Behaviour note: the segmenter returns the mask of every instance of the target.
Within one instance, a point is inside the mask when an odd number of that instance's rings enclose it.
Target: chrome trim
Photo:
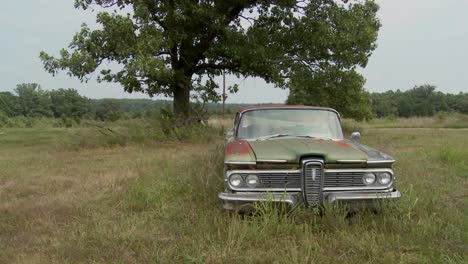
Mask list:
[[[339,201],[353,201],[383,199],[396,199],[401,198],[401,194],[398,190],[394,189],[392,189],[388,192],[341,192],[329,193],[326,198],[327,201],[331,203]]]
[[[393,163],[396,161],[392,159],[390,160],[337,160],[337,163],[363,163],[372,164],[389,163]]]
[[[222,201],[235,202],[251,202],[266,201],[279,202],[283,202],[287,203],[291,205],[295,205],[299,203],[299,199],[297,197],[300,195],[297,193],[254,193],[250,192],[238,193],[229,193],[223,192],[218,194],[218,196]]]
[[[339,117],[340,121],[341,119],[340,113],[336,110],[331,108],[321,107],[315,107],[311,106],[310,108],[296,107],[293,106],[289,107],[285,106],[287,105],[282,106],[280,105],[278,106],[274,106],[266,108],[261,108],[261,106],[258,107],[260,108],[254,109],[248,109],[241,112],[239,112],[239,119],[240,121],[240,116],[245,113],[251,111],[279,109],[290,109],[309,110],[328,111],[334,112]]]
[[[259,174],[266,173],[264,174],[273,173],[286,173],[284,174],[293,173],[301,173],[301,170],[229,170],[228,172],[227,170],[225,177],[225,181],[231,190],[236,191],[248,191],[252,192],[267,191],[272,191],[277,192],[281,191],[284,192],[301,191],[301,188],[253,188],[243,187],[241,188],[233,187],[230,183],[228,179],[233,174]]]
[[[229,174],[237,173],[244,173],[253,174],[258,173],[256,174],[263,173],[299,173],[302,171],[299,169],[295,170],[231,170],[226,173],[231,173]]]
[[[365,163],[369,164],[373,164],[386,163],[393,163],[396,161],[393,159],[389,159],[391,160],[369,160]]]
[[[373,186],[352,187],[325,187],[324,186],[323,191],[350,191],[367,190],[378,190],[380,191],[386,189],[392,185],[390,183],[389,185]]]
[[[304,163],[313,162],[318,162],[324,164],[324,161],[320,159],[306,159],[302,160],[302,165],[306,164]]]
[[[257,159],[257,162],[273,163],[287,163],[287,160],[269,160]]]
[[[351,140],[355,141],[359,141],[362,137],[360,132],[356,131],[357,132],[352,132],[351,135]]]
[[[239,165],[256,165],[256,162],[243,162],[229,161],[225,161],[224,164]]]
[[[390,172],[393,176],[393,170],[388,168],[351,168],[349,169],[325,169],[325,172]]]
[[[333,194],[338,194],[345,193],[343,194],[356,193],[377,193],[375,192],[381,193],[385,193],[390,192],[394,190],[393,186],[392,188],[390,188],[382,190],[368,190],[350,191],[332,191],[324,192],[324,195]]]
[[[337,163],[366,163],[366,160],[337,160]]]
[[[236,193],[222,192],[218,194],[219,199],[223,202],[224,209],[229,210],[234,210],[241,209],[243,206],[253,202],[280,202],[287,203],[289,206],[294,207],[304,202],[303,196],[300,192],[286,193],[266,193],[244,192]],[[396,199],[401,198],[401,193],[396,189],[392,188],[386,190],[369,192],[371,191],[349,192],[323,192],[324,199],[322,201],[331,203],[338,202],[349,202],[349,206],[352,208],[357,205],[358,209],[360,204],[354,202],[362,202],[387,199]],[[365,207],[366,203],[363,204]]]
[[[323,200],[323,193],[324,189],[323,189],[325,174],[324,160],[318,159],[305,159],[300,163],[302,163],[301,167],[302,173],[302,192],[305,203],[311,206],[316,206],[322,202]],[[320,177],[320,182],[319,186],[320,186],[318,195],[318,199],[317,204],[309,204],[309,200],[307,199],[306,180],[306,165],[310,163],[319,164],[321,167],[322,174]],[[315,179],[312,180],[315,181]]]
[[[383,185],[379,184],[377,178],[376,181],[373,185],[368,186],[350,187],[329,187],[323,188],[323,191],[337,191],[344,190],[342,191],[361,190],[379,190],[387,189],[392,186],[393,183],[396,178],[392,169],[384,168],[364,168],[362,169],[325,169],[324,173],[324,177],[325,179],[327,173],[348,172],[377,172],[375,173],[383,172],[387,172],[391,174],[392,176],[392,180],[387,185]]]
[[[228,186],[234,191],[244,191],[257,192],[261,193],[262,192],[297,192],[302,191],[301,188],[244,188],[246,187],[240,188],[234,188],[230,185]]]

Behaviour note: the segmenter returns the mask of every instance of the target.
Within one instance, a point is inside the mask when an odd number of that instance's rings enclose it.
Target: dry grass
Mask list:
[[[102,136],[81,128],[40,130],[30,129],[2,130],[0,139],[0,263],[261,263],[462,263],[466,261],[467,243],[466,227],[467,223],[468,136],[465,130],[370,130],[363,136],[364,143],[382,149],[395,157],[398,161],[395,167],[398,178],[397,187],[403,192],[403,198],[396,204],[384,204],[381,214],[362,212],[348,219],[341,208],[329,208],[322,217],[304,208],[289,214],[278,214],[275,208],[264,207],[262,216],[242,218],[224,213],[219,207],[217,194],[222,188],[222,142],[220,138],[210,143],[111,144],[105,141],[101,146]]]
[[[468,115],[465,115],[457,113],[439,113],[432,117],[421,117],[399,118],[379,118],[373,119],[367,122],[357,122],[350,119],[345,119],[344,123],[350,127],[360,127],[364,129],[381,128],[452,128],[456,129],[461,128],[468,128]]]

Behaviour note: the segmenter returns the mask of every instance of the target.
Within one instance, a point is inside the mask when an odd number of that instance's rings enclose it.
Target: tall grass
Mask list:
[[[437,114],[433,117],[421,117],[399,118],[391,117],[374,119],[363,123],[361,125],[367,128],[468,128],[468,115],[457,113],[446,113],[442,112]],[[348,119],[347,122],[352,123],[356,123]]]
[[[26,117],[22,116],[12,117],[9,118],[5,116],[0,116],[0,128],[49,128],[72,127],[76,127],[80,126],[81,121],[80,119],[66,118],[57,118],[35,117]]]
[[[183,143],[172,141],[151,144],[132,142],[122,146],[71,149],[53,146],[73,139],[70,130],[61,129],[34,133],[19,129],[0,137],[0,235],[0,262],[83,263],[379,263],[463,263],[467,258],[466,213],[466,167],[456,168],[466,161],[467,138],[463,131],[443,131],[435,130],[425,133],[418,130],[393,131],[389,130],[370,130],[363,139],[364,143],[383,150],[396,158],[397,187],[403,194],[402,200],[382,204],[380,212],[364,211],[351,215],[343,207],[329,206],[321,213],[301,207],[291,211],[267,204],[258,204],[258,214],[247,216],[225,213],[220,207],[217,195],[223,188],[223,157],[222,139],[214,134],[211,142],[187,140]]]
[[[118,201],[123,214],[154,219],[148,223],[149,227],[138,227],[145,230],[163,226],[163,230],[152,230],[154,238],[145,252],[159,262],[220,263],[246,262],[251,263],[337,263],[343,260],[352,263],[459,263],[463,261],[466,244],[464,244],[462,203],[449,199],[462,191],[455,184],[460,181],[451,171],[451,163],[447,164],[445,159],[435,155],[413,157],[410,164],[403,160],[404,167],[397,167],[401,178],[398,186],[403,193],[403,199],[396,203],[384,203],[379,214],[367,211],[360,212],[350,217],[344,208],[334,206],[326,208],[322,215],[305,208],[299,208],[286,214],[284,208],[262,204],[258,204],[258,214],[244,217],[226,214],[220,211],[216,195],[222,188],[222,156],[219,146],[195,157],[164,162],[161,169],[137,178]],[[419,144],[427,141],[416,139],[414,143]],[[456,151],[454,159],[461,159]]]
[[[133,144],[150,144],[150,145],[162,143],[185,143],[209,143],[218,140],[222,137],[223,132],[221,128],[209,125],[197,124],[184,127],[173,127],[165,131],[158,122],[152,119],[130,119],[126,120],[121,120],[114,122],[95,122],[87,121],[82,123],[79,127],[67,130],[68,134],[73,135],[63,146],[75,149],[82,149],[104,147],[127,146]],[[61,129],[49,128],[44,128],[43,131],[62,131]],[[8,131],[15,131],[15,129],[9,129]]]

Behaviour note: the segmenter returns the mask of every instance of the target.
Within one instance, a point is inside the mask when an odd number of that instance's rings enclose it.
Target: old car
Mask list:
[[[396,161],[387,154],[359,143],[360,132],[352,133],[351,139],[345,139],[342,132],[340,115],[336,110],[329,108],[307,106],[275,105],[244,107],[236,113],[234,126],[226,135],[224,167],[225,191],[218,194],[224,208],[228,210],[242,211],[256,202],[273,202],[284,203],[293,207],[303,204],[309,207],[320,207],[325,203],[343,202],[354,207],[366,207],[374,205],[376,201],[401,198],[400,192],[393,187],[395,175],[391,165]]]

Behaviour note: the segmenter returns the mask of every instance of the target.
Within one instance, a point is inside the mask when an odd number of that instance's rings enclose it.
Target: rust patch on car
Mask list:
[[[352,147],[351,146],[351,145],[343,141],[335,141],[335,144],[341,147],[348,148]]]
[[[243,155],[247,154],[248,155],[252,153],[254,153],[253,152],[248,142],[243,140],[235,140],[228,143],[225,150],[225,154],[226,156],[235,155]]]

